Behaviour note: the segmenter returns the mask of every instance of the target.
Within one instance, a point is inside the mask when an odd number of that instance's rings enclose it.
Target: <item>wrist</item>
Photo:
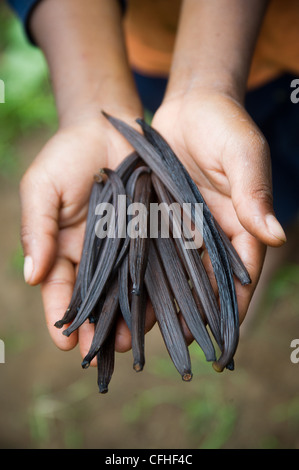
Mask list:
[[[143,113],[142,105],[136,92],[128,87],[122,90],[118,85],[114,91],[110,84],[108,88],[103,84],[96,92],[84,93],[84,86],[78,89],[78,93],[74,93],[74,99],[70,99],[65,96],[56,97],[59,126],[61,128],[93,122],[100,123],[104,123],[107,127],[107,121],[102,114],[102,110],[121,119],[126,120],[134,120],[138,117],[142,117]]]
[[[164,101],[172,100],[181,97],[193,95],[206,95],[217,94],[229,97],[238,103],[243,104],[246,90],[246,78],[245,78],[227,70],[220,70],[216,68],[204,68],[196,70],[181,66],[183,67],[176,67],[170,79],[169,84]]]

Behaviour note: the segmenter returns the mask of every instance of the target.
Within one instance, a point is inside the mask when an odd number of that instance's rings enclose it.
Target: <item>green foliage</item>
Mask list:
[[[298,299],[299,273],[299,264],[287,264],[280,268],[278,272],[274,277],[269,286],[268,291],[268,300],[270,305],[274,305],[279,299],[287,298],[291,301],[294,300],[297,304]]]
[[[4,47],[0,52],[0,79],[4,81],[5,87],[5,103],[0,104],[0,130],[1,134],[0,145],[0,173],[11,175],[16,168],[19,156],[16,147],[17,142],[30,135],[33,131],[45,126],[54,131],[57,119],[53,96],[49,85],[47,65],[41,51],[30,43],[24,34],[21,24],[16,18],[5,9],[0,10],[0,42]]]
[[[78,423],[84,423],[84,417],[89,416],[91,411],[88,408],[88,400],[93,393],[88,385],[85,381],[79,380],[72,383],[62,391],[53,392],[40,385],[33,388],[32,401],[28,414],[28,421],[30,432],[32,442],[39,448],[43,448],[55,445],[56,447],[65,449],[70,448],[74,449],[78,448],[82,448],[84,437]]]
[[[190,347],[190,351],[193,367],[195,372],[193,380],[189,383],[182,383],[182,388],[173,385],[178,385],[179,376],[170,359],[159,357],[148,366],[152,374],[158,376],[167,381],[166,385],[158,386],[142,391],[133,401],[126,404],[123,409],[123,417],[126,422],[133,424],[149,419],[156,408],[162,405],[167,406],[171,405],[175,408],[180,416],[178,423],[178,432],[188,436],[191,444],[201,449],[218,449],[223,447],[230,437],[234,429],[237,416],[237,411],[234,405],[227,402],[223,394],[223,389],[220,382],[221,378],[212,368],[211,363],[206,362],[203,352],[194,342]],[[200,383],[198,386],[198,377],[200,377]]]

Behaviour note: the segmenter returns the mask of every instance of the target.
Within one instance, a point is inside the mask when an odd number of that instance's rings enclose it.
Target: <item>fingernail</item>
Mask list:
[[[273,236],[281,241],[286,242],[286,236],[283,229],[280,224],[277,220],[274,215],[270,214],[269,213],[266,217],[266,221],[268,228],[269,231]]]
[[[33,261],[31,256],[26,256],[24,260],[24,269],[23,267],[24,278],[27,283],[29,283],[33,272]]]

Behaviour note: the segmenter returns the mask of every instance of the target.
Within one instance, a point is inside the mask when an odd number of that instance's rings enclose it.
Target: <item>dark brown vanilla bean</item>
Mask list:
[[[136,183],[134,198],[134,203],[141,205],[142,209],[139,215],[140,219],[137,230],[137,236],[132,232],[131,236],[129,256],[130,264],[129,263],[131,277],[133,284],[132,293],[138,295],[142,287],[146,266],[149,247],[149,232],[148,228],[149,224],[149,215],[151,196],[152,181],[149,173],[140,175]]]
[[[174,296],[184,319],[192,335],[202,349],[205,355],[207,361],[215,361],[216,359],[214,347],[206,328],[200,312],[198,309],[191,290],[186,273],[177,254],[174,243],[172,238],[162,238],[159,236],[155,241],[161,259],[170,285]],[[200,281],[204,282],[201,278]]]
[[[184,246],[184,241],[183,237],[173,238],[184,264],[193,285],[193,288],[197,294],[197,298],[200,304],[202,315],[206,320],[210,327],[212,333],[220,349],[223,347],[222,342],[220,318],[220,313],[216,297],[198,251],[193,249],[189,250]],[[173,202],[171,196],[160,180],[153,173],[152,178],[153,184],[159,201],[165,202],[170,206]],[[176,213],[169,212],[169,217],[174,227],[180,225],[180,221],[176,218]]]
[[[118,270],[119,290],[119,303],[121,312],[124,319],[130,331],[131,331],[132,320],[131,317],[131,311],[129,297],[129,259],[127,254],[123,260],[121,265]]]
[[[148,294],[154,309],[159,327],[169,354],[176,368],[184,381],[189,381],[192,377],[190,356],[186,341],[181,328],[173,298],[167,279],[153,241],[150,245],[148,261],[145,277],[145,282]]]
[[[132,293],[131,308],[131,333],[132,343],[133,363],[133,367],[136,372],[139,372],[143,370],[145,362],[145,326],[147,298],[146,291],[143,287],[138,295]]]
[[[106,340],[111,330],[115,324],[115,321],[119,312],[119,297],[118,280],[116,276],[112,281],[108,289],[106,297],[102,308],[100,312],[96,323],[93,340],[90,349],[88,353],[84,358],[81,364],[83,368],[87,368],[92,360],[97,354],[100,349]]]
[[[92,207],[91,214],[86,226],[88,231],[86,237],[88,241],[86,245],[83,249],[82,258],[85,259],[85,264],[83,270],[83,279],[81,291],[82,298],[85,298],[93,273],[94,273],[102,243],[102,240],[96,236],[96,220],[97,222],[96,206],[102,203],[107,203],[111,202],[113,195],[113,191],[109,179],[108,179],[101,193],[93,205],[91,200]],[[135,153],[129,155],[119,166],[115,171],[122,181],[126,181],[129,177],[131,172],[135,166],[139,159],[138,155]],[[103,175],[99,172],[96,176],[101,180]]]
[[[113,171],[105,168],[105,171],[109,177],[113,191],[113,204],[115,208],[115,227],[112,227],[113,232],[115,229],[114,237],[110,237],[106,236],[101,252],[98,264],[85,297],[82,301],[82,303],[77,315],[72,323],[67,329],[63,331],[64,335],[69,336],[74,331],[88,318],[104,290],[109,277],[113,270],[114,264],[118,253],[121,240],[117,235],[119,226],[121,231],[123,230],[123,225],[125,222],[125,214],[118,214],[118,196],[125,195],[125,189],[121,180],[117,174]],[[110,226],[106,228],[108,232],[111,228]],[[110,220],[110,225],[113,221]]]
[[[221,227],[214,218],[215,224],[228,254],[234,275],[238,278],[242,285],[247,285],[251,283],[251,279],[249,274],[244,264],[240,258],[237,252],[227,236]]]
[[[78,312],[78,310],[85,295],[85,291],[83,287],[85,284],[86,272],[88,265],[88,248],[90,240],[93,235],[93,221],[95,212],[95,208],[103,187],[101,182],[94,182],[90,196],[86,225],[84,240],[81,258],[71,300],[69,305],[62,319],[56,322],[55,325],[58,328],[62,328],[63,325],[73,321]]]
[[[131,330],[131,312],[129,300],[129,259],[127,255],[131,239],[130,235],[127,231],[127,235],[123,245],[120,253],[115,263],[114,270],[117,270],[119,267],[119,284],[120,294],[119,298],[120,308],[123,316],[129,329]],[[133,201],[136,183],[138,179],[142,173],[150,173],[150,169],[145,166],[140,166],[135,169],[128,180],[126,185],[127,205],[127,209]],[[131,217],[129,214],[127,218],[127,223],[130,221]]]
[[[94,233],[94,227],[95,215],[96,207],[101,197],[101,193],[103,189],[102,180],[102,176],[97,174],[98,181],[94,183],[91,194],[90,198],[87,218],[86,223],[85,240],[88,242],[83,244],[82,257],[83,264],[82,269],[81,295],[82,299],[85,297],[94,271],[94,263],[90,258],[90,251],[95,248],[90,246],[96,244],[91,242],[91,240],[96,240]],[[93,257],[94,260],[94,253],[92,253]]]
[[[90,197],[88,216],[88,220],[86,226],[82,251],[76,279],[71,300],[69,305],[62,319],[56,322],[55,325],[57,328],[61,328],[66,324],[72,322],[75,318],[86,292],[86,282],[83,289],[82,286],[82,278],[87,264],[93,264],[94,254],[93,247],[96,242],[95,226],[97,215],[96,217],[94,203],[98,204],[102,202],[109,202],[112,197],[112,188],[108,179],[103,188],[102,187],[101,182],[95,182],[93,185]],[[117,174],[126,182],[136,165],[140,159],[139,155],[135,152],[133,152],[122,161],[116,170]],[[82,295],[82,289],[83,291],[83,298]]]
[[[114,371],[115,361],[115,327],[112,327],[111,331],[97,354],[97,370],[98,376],[97,380],[100,394],[108,393],[108,388]]]
[[[127,182],[126,186],[127,206],[127,210],[129,206],[133,201],[134,193],[137,180],[142,173],[150,173],[151,169],[145,166],[140,166],[135,169],[130,176]],[[117,270],[120,265],[123,258],[127,252],[129,248],[130,240],[130,234],[127,233],[127,235],[123,245],[117,259],[115,263],[114,270]],[[127,216],[127,224],[129,221],[131,216]]]
[[[147,264],[149,245],[150,240],[148,231],[149,219],[149,213],[151,197],[151,189],[152,185],[150,173],[147,172],[140,175],[136,182],[134,196],[133,200],[135,204],[140,204],[141,212],[139,208],[139,220],[137,236],[131,237],[129,255],[129,269],[132,282],[131,320],[132,348],[134,362],[133,366],[136,371],[140,371],[143,369],[145,360],[144,355],[145,316],[146,310],[145,294],[143,291],[144,277]],[[130,220],[132,224],[134,219]]]
[[[113,195],[112,187],[108,178],[100,193],[95,194],[96,198],[94,202],[91,198],[90,202],[91,208],[88,214],[89,218],[86,224],[86,229],[85,240],[82,251],[81,262],[83,263],[82,272],[86,270],[87,265],[89,272],[85,274],[84,284],[82,290],[82,298],[84,298],[91,280],[91,276],[90,271],[95,271],[95,266],[93,266],[97,260],[97,258],[100,248],[102,240],[97,239],[95,227],[98,217],[95,211],[97,205],[103,203],[107,203],[111,202]],[[123,160],[115,171],[119,177],[125,183],[138,162],[140,158],[135,151]],[[103,175],[99,172],[96,176],[101,181]]]
[[[70,302],[68,307],[64,314],[64,316],[59,320],[55,322],[54,326],[59,329],[63,327],[64,325],[72,322],[76,316],[82,302],[81,291],[81,282],[80,284],[81,278],[77,277]]]

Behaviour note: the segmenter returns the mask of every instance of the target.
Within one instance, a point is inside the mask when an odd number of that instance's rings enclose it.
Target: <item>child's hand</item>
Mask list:
[[[111,127],[103,117],[95,120],[62,129],[47,143],[26,173],[21,183],[22,227],[22,240],[25,258],[24,274],[27,282],[32,285],[41,284],[42,295],[47,323],[51,337],[59,348],[66,350],[73,348],[79,340],[81,353],[84,358],[90,346],[93,334],[93,326],[86,321],[79,330],[79,334],[75,331],[69,338],[53,325],[57,320],[61,319],[70,301],[76,274],[76,267],[80,261],[89,197],[94,175],[101,167],[115,168],[132,150],[126,143]],[[130,335],[125,325],[120,323],[115,348],[120,351],[130,349]]]
[[[155,115],[152,125],[163,135],[185,165],[201,191],[212,213],[230,238],[250,273],[252,285],[242,287],[238,281],[236,285],[241,321],[244,319],[250,300],[259,278],[265,253],[265,245],[279,246],[285,242],[284,232],[274,216],[272,204],[271,171],[268,145],[263,136],[241,105],[228,96],[214,91],[202,90],[192,91],[165,101]]]

